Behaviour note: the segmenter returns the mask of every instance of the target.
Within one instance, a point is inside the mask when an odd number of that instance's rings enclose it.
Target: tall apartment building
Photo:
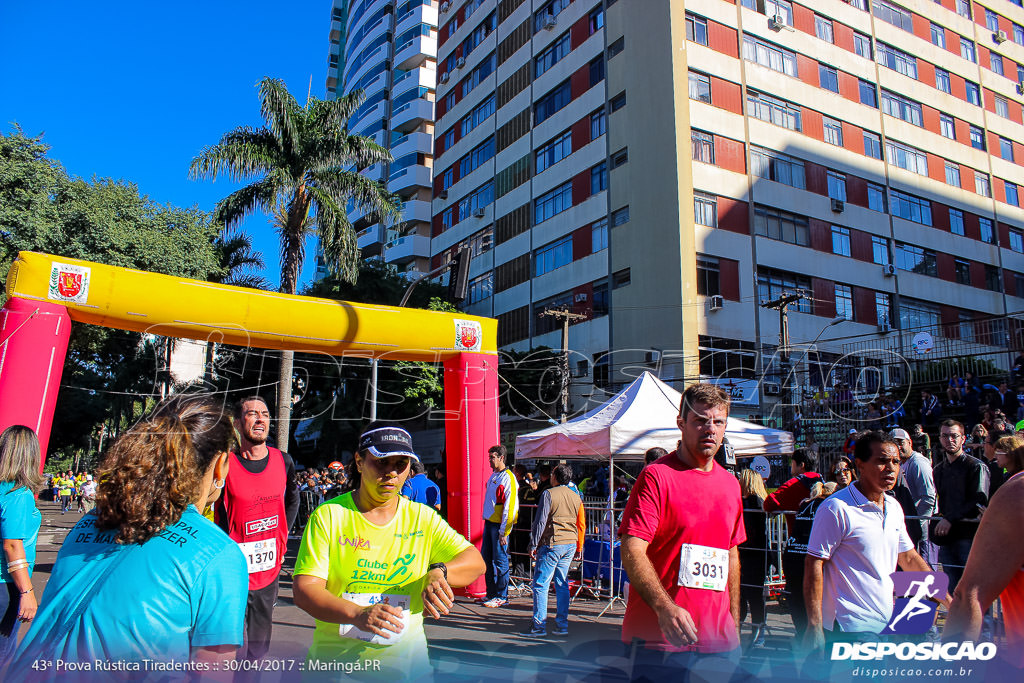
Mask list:
[[[365,258],[382,258],[402,271],[426,271],[430,254],[431,192],[438,11],[437,0],[333,0],[327,85],[328,97],[362,90],[367,98],[349,122],[350,131],[369,137],[391,151],[392,163],[375,165],[363,171],[371,179],[385,181],[389,190],[400,195],[404,201],[403,220],[395,226],[372,221],[360,210],[349,211],[349,219],[358,233],[358,244]]]
[[[668,381],[723,374],[744,378],[780,370],[771,358],[779,343],[780,315],[760,303],[800,289],[808,295],[788,307],[789,339],[795,344],[823,338],[821,364],[839,363],[852,381],[870,346],[908,354],[904,331],[930,330],[935,340],[961,343],[966,353],[999,344],[979,318],[1024,310],[1024,218],[1018,189],[1023,182],[1024,11],[1019,0],[986,0],[989,6],[960,0],[818,0],[809,4],[778,0],[456,0],[442,4],[440,16],[431,252],[436,266],[462,245],[472,252],[469,312],[498,317],[500,343],[507,348],[560,345],[555,321],[540,312],[563,305],[588,316],[569,331],[578,395],[589,384],[617,383],[653,364]],[[851,347],[827,339],[857,337],[860,357],[842,358]],[[827,328],[838,315],[848,321]]]

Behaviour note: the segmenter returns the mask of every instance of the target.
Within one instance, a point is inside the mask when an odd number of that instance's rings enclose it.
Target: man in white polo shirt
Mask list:
[[[867,432],[856,441],[853,457],[859,473],[858,481],[829,497],[818,510],[814,519],[805,562],[804,592],[808,619],[805,643],[811,650],[825,646],[823,629],[830,631],[832,639],[853,639],[880,634],[890,619],[894,602],[894,585],[890,576],[898,566],[907,571],[933,571],[915,550],[907,533],[902,508],[895,498],[886,494],[896,483],[900,462],[898,446],[892,439],[879,432]]]

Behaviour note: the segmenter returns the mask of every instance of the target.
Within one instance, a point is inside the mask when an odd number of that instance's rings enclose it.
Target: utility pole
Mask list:
[[[783,292],[779,298],[761,303],[762,307],[779,310],[779,356],[780,366],[790,372],[793,382],[797,381],[790,365],[790,343],[788,325],[788,308],[790,304],[798,303],[808,295],[800,289],[792,293]],[[783,384],[786,388],[784,394],[786,401],[786,405],[792,405],[796,392],[795,387],[787,385],[784,375]]]
[[[570,383],[569,362],[569,328],[570,322],[586,320],[587,315],[570,312],[567,307],[560,309],[547,309],[540,314],[562,320],[562,346],[561,379],[561,393],[560,422],[566,423],[569,409],[569,387]]]

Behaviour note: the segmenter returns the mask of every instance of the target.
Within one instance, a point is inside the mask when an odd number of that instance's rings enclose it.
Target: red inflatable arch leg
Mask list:
[[[444,390],[446,418],[446,453],[448,492],[448,522],[480,549],[483,535],[483,501],[486,481],[490,473],[487,457],[487,448],[499,443],[497,355],[475,353],[464,353],[444,362]],[[482,595],[487,591],[482,577],[465,589],[470,596]]]
[[[34,428],[40,441],[44,464],[51,430],[54,410],[71,330],[71,319],[65,306],[13,297],[9,299],[0,313],[0,430],[17,423]]]

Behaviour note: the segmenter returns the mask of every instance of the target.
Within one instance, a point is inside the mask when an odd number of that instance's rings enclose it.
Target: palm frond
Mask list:
[[[271,131],[264,129],[256,129],[249,127],[239,127],[223,136],[218,144],[204,148],[191,162],[189,176],[195,179],[202,178],[215,179],[222,173],[226,173],[232,182],[238,182],[259,174],[264,174],[280,167],[282,160],[282,151],[278,141]]]
[[[268,77],[261,81],[258,88],[261,105],[261,113],[270,130],[279,141],[281,147],[286,155],[293,155],[298,147],[298,143],[301,138],[300,129],[304,111],[288,90],[283,80]]]
[[[335,169],[309,174],[312,184],[327,193],[335,203],[343,206],[350,200],[358,207],[369,213],[378,220],[385,223],[393,223],[401,220],[402,204],[400,197],[389,192],[383,182],[376,181],[356,172]]]
[[[316,122],[316,127],[326,131],[332,129],[340,131],[346,129],[348,121],[366,99],[364,91],[359,89],[333,100],[312,100],[308,107],[310,120]]]
[[[229,227],[233,226],[258,210],[268,211],[272,209],[275,199],[282,191],[281,178],[276,174],[272,174],[261,180],[239,189],[226,197],[218,203],[215,212],[216,219]]]
[[[325,263],[335,277],[354,283],[358,276],[359,251],[355,234],[344,210],[337,204],[329,193],[319,186],[309,186],[310,193],[314,200],[316,225],[318,230],[319,244]]]

